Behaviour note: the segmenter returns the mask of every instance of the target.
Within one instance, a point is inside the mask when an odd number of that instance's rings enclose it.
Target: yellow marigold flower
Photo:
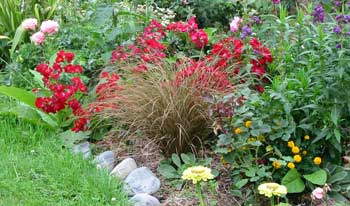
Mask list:
[[[280,162],[276,160],[276,161],[273,162],[272,165],[275,169],[277,169],[281,168],[282,165],[281,162]]]
[[[185,180],[190,180],[195,184],[198,182],[202,181],[206,181],[214,178],[214,176],[211,172],[211,169],[206,167],[200,166],[193,166],[195,167],[190,167],[185,170],[182,175],[182,179]]]
[[[299,147],[295,146],[291,148],[293,149],[292,150],[293,154],[298,154],[300,150]]]
[[[265,195],[267,197],[277,196],[286,195],[287,193],[287,188],[285,186],[277,184],[278,183],[266,183],[259,185],[258,189],[259,193],[260,194]]]
[[[266,140],[265,136],[261,135],[260,134],[257,138],[257,140],[261,141],[265,141]]]
[[[310,136],[309,135],[305,135],[304,138],[305,140],[309,140],[310,138]]]
[[[290,161],[287,165],[288,168],[293,169],[295,168],[295,164],[291,162]]]
[[[252,121],[246,121],[245,123],[245,127],[248,128],[250,128],[252,124]]]
[[[236,135],[243,133],[243,130],[240,128],[236,128],[234,132]]]
[[[294,155],[294,157],[293,158],[296,163],[298,163],[302,161],[302,157],[299,155]]]
[[[293,148],[295,146],[294,141],[288,141],[288,147]]]
[[[307,151],[305,150],[303,150],[302,153],[304,156],[307,155]]]
[[[313,164],[319,165],[323,162],[322,161],[321,157],[315,157],[313,161],[315,163]]]

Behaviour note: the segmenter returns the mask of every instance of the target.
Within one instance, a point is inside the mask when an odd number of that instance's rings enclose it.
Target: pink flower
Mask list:
[[[25,19],[22,23],[22,27],[26,30],[35,30],[38,22],[37,23],[37,19],[33,18],[27,18],[29,19]]]
[[[32,42],[33,42],[38,45],[43,43],[45,40],[45,35],[44,33],[39,31],[39,32],[34,33],[30,38]]]
[[[324,195],[324,193],[325,193],[323,189],[319,187],[318,187],[314,189],[311,195],[311,198],[315,200],[316,199],[323,199]]]
[[[238,17],[233,17],[235,18],[231,21],[230,26],[230,30],[231,32],[235,32],[239,30],[240,23],[242,23],[242,19]]]
[[[58,32],[59,26],[59,25],[56,21],[48,20],[43,22],[42,21],[41,28],[41,32],[49,34],[54,34],[54,33]]]

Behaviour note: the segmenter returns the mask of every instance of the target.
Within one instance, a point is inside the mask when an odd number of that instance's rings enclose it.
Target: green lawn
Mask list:
[[[59,140],[58,141],[53,132],[41,126],[36,126],[20,121],[13,117],[4,116],[0,116],[0,206],[68,206],[72,205],[83,206],[101,206],[110,205],[123,206],[127,205],[127,196],[121,192],[121,185],[116,179],[109,177],[107,173],[96,169],[95,166],[88,161],[83,159],[81,155],[74,155],[67,149],[63,149]]]

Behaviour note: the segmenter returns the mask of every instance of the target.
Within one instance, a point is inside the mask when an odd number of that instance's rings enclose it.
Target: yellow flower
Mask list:
[[[309,140],[310,138],[310,136],[309,135],[305,135],[304,138],[305,140]]]
[[[276,161],[273,162],[272,165],[275,169],[277,169],[281,168],[282,165],[281,162],[280,162],[276,160]]]
[[[234,132],[236,135],[243,133],[243,130],[240,128],[236,128]]]
[[[307,151],[305,150],[303,150],[302,153],[304,156],[307,155]]]
[[[298,154],[300,150],[299,147],[295,146],[291,148],[293,149],[292,150],[293,154]]]
[[[252,143],[256,141],[256,138],[248,138],[248,142],[247,140],[248,143]]]
[[[248,128],[250,128],[252,124],[252,121],[246,121],[245,123],[245,127]]]
[[[242,149],[245,150],[248,148],[245,146],[243,146]]]
[[[321,157],[315,157],[313,161],[315,163],[313,164],[319,165],[323,162],[322,161]]]
[[[294,141],[288,141],[288,147],[293,148],[295,146]]]
[[[206,181],[215,177],[213,176],[215,175],[211,174],[211,169],[206,167],[200,166],[193,166],[195,167],[190,167],[185,170],[182,175],[182,179],[185,180],[192,180],[193,184],[195,184],[198,182],[202,181]]]
[[[258,191],[259,189],[259,194],[262,194],[266,196],[267,197],[277,196],[286,195],[287,193],[287,188],[285,186],[277,184],[278,183],[265,183],[260,185],[259,184]]]
[[[293,169],[295,168],[295,164],[291,162],[290,161],[287,165],[288,168]]]
[[[293,158],[296,163],[298,163],[302,161],[302,157],[299,155],[294,155],[294,157]]]

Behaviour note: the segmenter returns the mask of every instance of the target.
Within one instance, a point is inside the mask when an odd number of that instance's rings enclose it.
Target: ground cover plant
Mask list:
[[[0,40],[1,46],[0,95],[0,146],[4,152],[0,162],[6,169],[1,173],[0,198],[3,204],[42,204],[46,201],[56,201],[62,205],[129,205],[120,183],[108,177],[105,171],[96,170],[90,162],[72,154],[70,148],[81,141],[90,141],[99,149],[114,148],[119,157],[136,157],[142,166],[149,166],[154,173],[161,175],[162,188],[152,196],[165,205],[285,205],[348,205],[350,201],[349,100],[350,72],[350,2],[325,0],[305,1],[276,0],[266,1],[206,1],[169,1],[147,0],[119,1],[106,0],[102,1],[50,1],[45,3],[6,1],[0,6]],[[67,164],[75,164],[70,169]]]

